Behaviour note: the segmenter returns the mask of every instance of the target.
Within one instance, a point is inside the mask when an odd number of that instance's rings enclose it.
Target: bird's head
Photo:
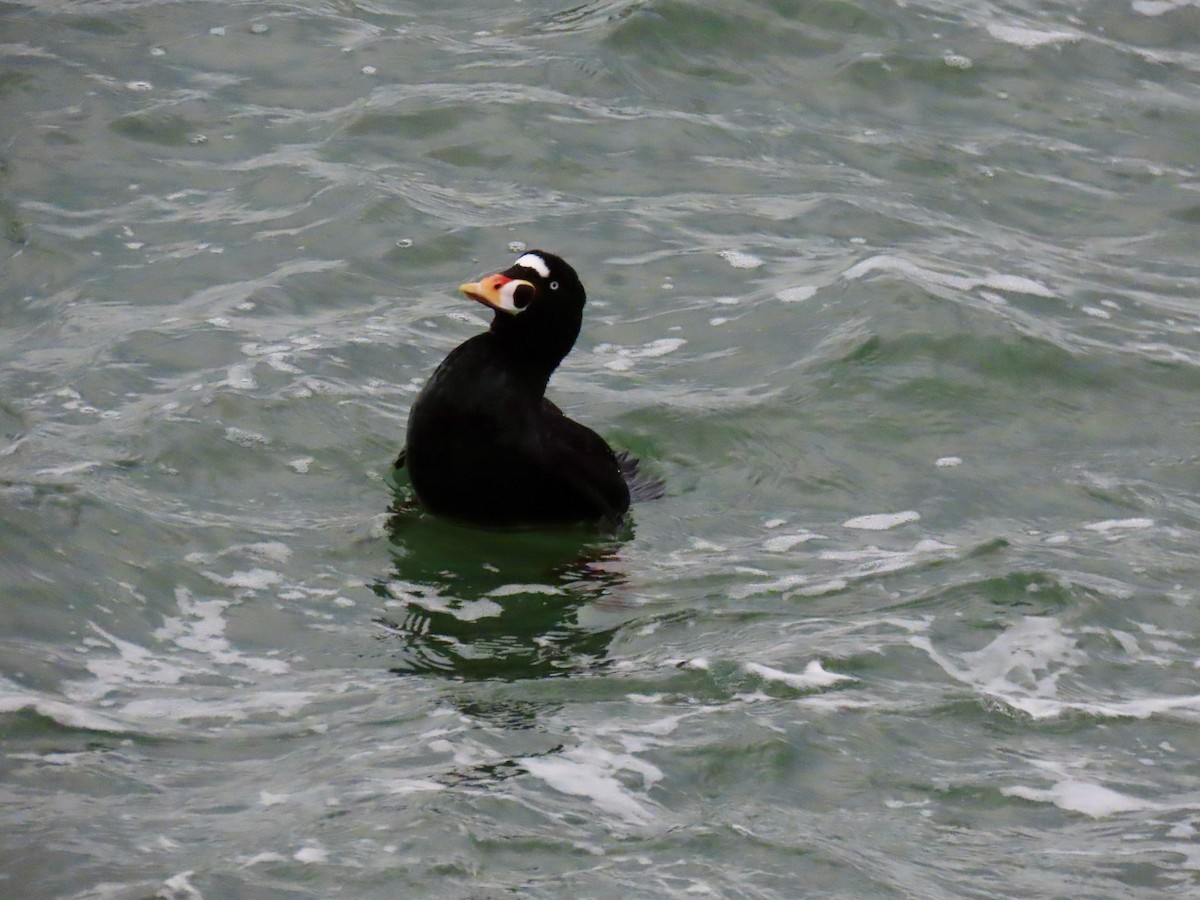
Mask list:
[[[495,311],[491,331],[501,340],[534,357],[552,359],[555,367],[572,347],[580,330],[586,293],[575,270],[561,258],[545,251],[531,250],[523,254],[507,270],[485,276],[478,281],[461,285],[460,289],[465,295]]]

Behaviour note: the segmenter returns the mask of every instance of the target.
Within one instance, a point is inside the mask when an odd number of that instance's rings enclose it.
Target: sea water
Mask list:
[[[0,895],[25,898],[520,897],[1191,897],[1200,879],[1198,828],[1200,444],[1200,6],[1188,0],[1105,0],[1083,4],[849,0],[184,3],[29,0],[0,9],[0,812]],[[552,399],[667,482],[665,499],[638,505],[621,533],[483,533],[423,518],[391,471],[413,397],[439,360],[488,321],[455,288],[537,247],[564,255],[589,289],[583,335],[550,384]]]

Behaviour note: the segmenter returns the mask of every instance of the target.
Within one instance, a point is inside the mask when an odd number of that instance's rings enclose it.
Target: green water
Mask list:
[[[1200,476],[1200,6],[1183,0],[1086,3],[599,2],[518,3],[5,3],[0,16],[0,895],[25,898],[628,897],[1191,897],[1200,886],[1199,672]],[[399,511],[390,472],[414,394],[441,357],[487,323],[455,288],[537,246],[566,256],[589,289],[583,334],[551,384],[551,398],[667,481],[668,497],[636,506],[623,533],[481,533]]]

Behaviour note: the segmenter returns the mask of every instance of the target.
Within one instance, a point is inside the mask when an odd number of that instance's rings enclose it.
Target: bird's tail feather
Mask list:
[[[618,466],[629,490],[631,500],[636,502],[660,499],[666,494],[665,483],[660,477],[640,472],[640,460],[629,455],[628,451],[621,451],[617,456]]]

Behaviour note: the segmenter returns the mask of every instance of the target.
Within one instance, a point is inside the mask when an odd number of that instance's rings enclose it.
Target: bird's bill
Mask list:
[[[485,277],[474,283],[465,283],[460,286],[460,291],[471,299],[499,311],[511,314],[519,313],[527,306],[536,289],[530,282],[513,278],[497,273]]]

